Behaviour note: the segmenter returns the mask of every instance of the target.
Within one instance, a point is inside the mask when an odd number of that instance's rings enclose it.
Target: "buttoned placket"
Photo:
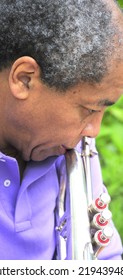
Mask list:
[[[28,187],[31,186],[32,183],[40,178],[46,173],[47,173],[50,168],[55,160],[56,160],[56,157],[52,158],[48,161],[44,161],[41,167],[41,163],[30,162],[27,168],[26,167],[25,175],[26,179],[23,179],[22,182],[18,196],[15,213],[15,228],[16,232],[22,231],[31,228],[32,224],[31,226],[32,211],[30,203],[28,196]],[[31,177],[30,175],[31,173]],[[23,210],[24,208],[24,212]]]
[[[1,153],[0,154],[0,162],[4,171],[3,173],[1,168],[0,167],[0,172],[2,172],[1,177],[2,179],[0,180],[1,184],[1,203],[3,204],[3,208],[8,211],[8,216],[13,220],[14,224],[15,231],[18,232],[26,230],[30,228],[31,226],[31,220],[32,214],[30,202],[28,196],[28,187],[36,180],[45,174],[52,165],[53,163],[56,159],[56,157],[50,159],[48,163],[47,161],[42,164],[42,171],[41,168],[41,164],[31,162],[27,168],[25,172],[25,177],[22,181],[21,186],[20,183],[20,179],[19,168],[17,163],[16,160],[10,157],[6,156]],[[30,177],[28,174],[29,172],[31,175]]]

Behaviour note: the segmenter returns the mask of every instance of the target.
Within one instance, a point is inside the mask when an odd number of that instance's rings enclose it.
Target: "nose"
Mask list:
[[[99,113],[95,113],[95,114],[92,118],[87,124],[83,130],[82,131],[82,136],[86,136],[94,138],[99,134],[101,123],[103,116],[104,112],[97,112]]]

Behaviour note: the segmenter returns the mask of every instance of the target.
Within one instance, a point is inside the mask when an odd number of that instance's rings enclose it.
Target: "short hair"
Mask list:
[[[44,83],[51,87],[64,91],[80,82],[87,82],[89,83],[100,82],[107,72],[107,61],[113,50],[113,38],[115,30],[112,19],[112,12],[102,0],[30,0],[0,0],[0,70],[9,66],[18,58],[24,56],[31,56],[36,60],[41,70],[41,78]]]

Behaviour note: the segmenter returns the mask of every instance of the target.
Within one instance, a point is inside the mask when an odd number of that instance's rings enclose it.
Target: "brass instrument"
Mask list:
[[[88,213],[88,206],[91,202],[92,198],[91,179],[90,174],[90,168],[88,158],[90,157],[88,147],[86,143],[86,139],[84,137],[83,158],[76,150],[71,150],[66,153],[66,160],[68,184],[70,199],[71,226],[71,239],[72,245],[71,259],[76,260],[81,260],[79,259],[88,260],[92,260],[94,257],[93,250],[91,242],[90,229],[90,225]]]
[[[59,234],[59,240],[57,248],[58,254],[58,259],[65,259],[65,258],[73,260],[91,260],[95,259],[95,254],[93,250],[91,235],[90,230],[90,220],[88,210],[89,206],[92,204],[93,200],[91,181],[90,158],[92,154],[89,147],[88,139],[89,138],[85,137],[82,142],[83,146],[82,149],[82,154],[78,153],[76,150],[72,149],[66,152],[65,156],[66,162],[66,171],[63,167],[60,185],[60,193],[58,203],[58,214],[61,219],[61,223],[55,228],[59,232],[64,232],[68,230],[68,222],[69,224],[70,232],[68,232],[65,239],[65,234]],[[67,218],[65,215],[66,210],[71,216]],[[104,239],[104,234],[102,234],[102,235]],[[64,175],[67,173],[67,176]]]

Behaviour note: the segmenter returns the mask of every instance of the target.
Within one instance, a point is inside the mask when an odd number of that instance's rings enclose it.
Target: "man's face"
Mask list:
[[[23,159],[27,161],[30,160],[39,161],[53,155],[60,155],[65,153],[66,149],[72,148],[76,146],[83,136],[95,137],[99,133],[101,121],[106,107],[113,104],[119,98],[123,91],[123,63],[117,66],[116,71],[111,71],[110,75],[99,84],[92,85],[86,84],[80,84],[69,90],[63,94],[47,87],[38,80],[35,90],[33,90],[25,104],[24,107],[19,104],[18,111],[10,114],[8,116],[16,119],[14,123],[16,130],[16,134],[11,141],[13,145],[21,152]]]

